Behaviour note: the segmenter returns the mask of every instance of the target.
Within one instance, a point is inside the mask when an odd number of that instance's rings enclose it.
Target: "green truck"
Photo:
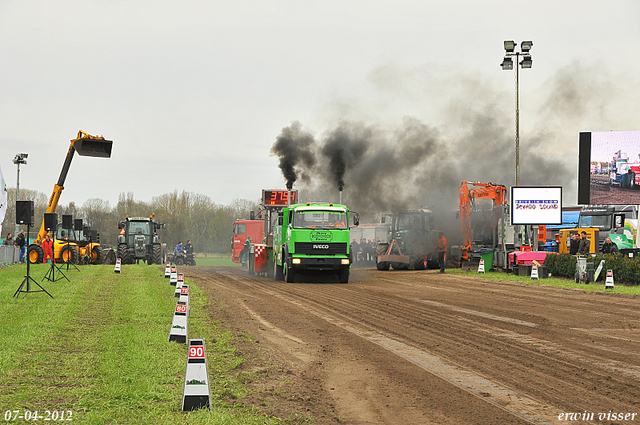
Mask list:
[[[306,203],[287,206],[277,213],[277,221],[273,227],[273,257],[274,279],[293,283],[297,273],[314,272],[332,272],[336,274],[340,283],[348,283],[351,263],[349,222],[350,216],[349,209],[344,205],[329,203]],[[357,213],[353,213],[353,223],[356,227],[360,223]]]

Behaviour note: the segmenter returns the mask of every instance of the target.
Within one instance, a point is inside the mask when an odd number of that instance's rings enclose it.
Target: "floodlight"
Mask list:
[[[505,70],[512,70],[513,68],[513,62],[511,58],[504,57],[503,61],[501,64],[502,69]]]
[[[532,60],[531,56],[524,56],[523,60],[520,63],[523,69],[532,67]]]
[[[504,49],[508,52],[513,52],[515,48],[516,44],[513,40],[508,40],[510,41],[504,41]]]
[[[521,44],[521,48],[522,52],[529,52],[533,45],[533,42],[531,41],[522,41]]]

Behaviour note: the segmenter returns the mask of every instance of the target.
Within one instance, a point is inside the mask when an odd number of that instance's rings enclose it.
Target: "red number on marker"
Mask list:
[[[189,348],[189,356],[190,358],[199,357],[204,357],[204,348],[201,346],[193,346]]]
[[[178,313],[186,313],[187,311],[187,306],[185,305],[177,305],[175,311]]]

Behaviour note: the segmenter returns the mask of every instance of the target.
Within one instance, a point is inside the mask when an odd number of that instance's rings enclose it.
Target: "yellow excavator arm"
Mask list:
[[[106,140],[101,136],[93,136],[80,130],[76,138],[72,139],[59,177],[57,182],[54,186],[53,192],[50,198],[45,213],[51,213],[55,212],[62,192],[64,188],[64,184],[75,152],[82,156],[101,157],[110,158],[112,147],[112,141]],[[34,243],[40,244],[48,232],[45,229],[45,224],[43,220],[40,230]]]

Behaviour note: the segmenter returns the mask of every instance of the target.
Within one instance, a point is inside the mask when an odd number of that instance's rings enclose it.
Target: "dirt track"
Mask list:
[[[248,385],[257,391],[241,402],[281,417],[315,418],[315,423],[378,424],[521,424],[568,423],[557,419],[564,412],[595,414],[592,420],[570,423],[640,423],[639,414],[628,420],[598,420],[599,413],[640,413],[640,299],[636,297],[485,281],[481,278],[437,274],[433,271],[378,271],[374,269],[355,269],[348,284],[312,282],[288,284],[261,277],[250,277],[240,268],[196,268],[186,268],[185,275],[196,279],[196,284],[207,292],[212,301],[211,314],[235,333],[253,337],[240,339],[240,352],[249,359],[238,373],[252,371],[255,378]]]

